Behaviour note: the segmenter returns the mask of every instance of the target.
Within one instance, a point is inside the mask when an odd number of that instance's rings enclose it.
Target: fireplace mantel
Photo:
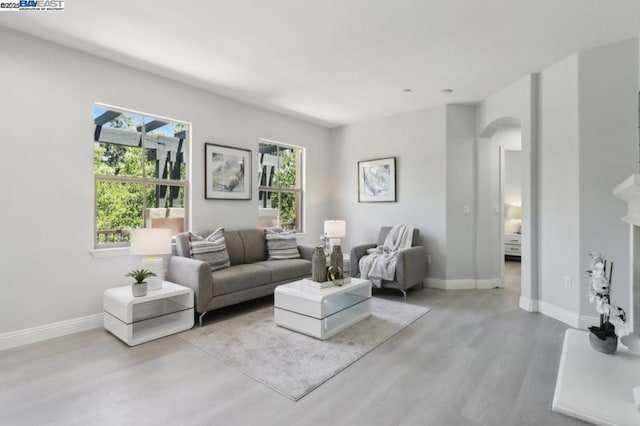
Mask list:
[[[640,174],[633,174],[614,189],[614,195],[627,202],[628,207],[627,214],[622,220],[630,224],[630,241],[631,311],[629,316],[633,325],[633,332],[621,338],[617,355],[607,355],[597,352],[588,344],[588,332],[568,329],[566,333],[554,396],[553,410],[574,417],[602,425],[640,425],[640,415],[637,410],[632,390],[640,384],[640,296]]]
[[[622,218],[622,220],[631,224],[638,226],[640,226],[640,174],[633,174],[614,189],[614,195],[627,202],[628,206],[627,215]]]

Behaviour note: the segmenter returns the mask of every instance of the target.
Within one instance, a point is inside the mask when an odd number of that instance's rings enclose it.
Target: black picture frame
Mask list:
[[[212,200],[252,200],[252,150],[211,143],[205,143],[205,199]]]
[[[361,161],[358,162],[358,202],[364,203],[367,202],[396,202],[397,179],[396,178],[396,157],[381,158]]]

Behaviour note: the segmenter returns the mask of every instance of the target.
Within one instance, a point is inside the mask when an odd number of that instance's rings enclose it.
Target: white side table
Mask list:
[[[505,256],[512,256],[521,257],[521,234],[504,234],[504,252]]]
[[[130,346],[136,345],[165,336],[189,329],[194,326],[194,295],[192,289],[164,280],[162,289],[148,292],[146,296],[133,298],[130,285],[107,289],[104,294],[104,327],[117,337]]]

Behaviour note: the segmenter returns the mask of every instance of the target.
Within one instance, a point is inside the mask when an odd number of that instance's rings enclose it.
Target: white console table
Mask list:
[[[130,285],[107,289],[104,294],[104,327],[121,340],[130,346],[136,345],[175,333],[189,329],[194,326],[194,295],[192,289],[164,280],[162,289],[154,291],[149,291],[146,296],[138,297],[133,297]]]

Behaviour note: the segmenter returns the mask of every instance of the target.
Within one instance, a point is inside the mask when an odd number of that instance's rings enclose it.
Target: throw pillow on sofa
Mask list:
[[[197,234],[189,233],[189,245],[191,258],[204,261],[210,264],[212,271],[226,268],[230,266],[230,259],[227,251],[224,233],[224,228],[220,227],[205,239]]]
[[[269,260],[276,260],[300,258],[295,231],[280,231],[276,229],[266,229],[266,238]]]

